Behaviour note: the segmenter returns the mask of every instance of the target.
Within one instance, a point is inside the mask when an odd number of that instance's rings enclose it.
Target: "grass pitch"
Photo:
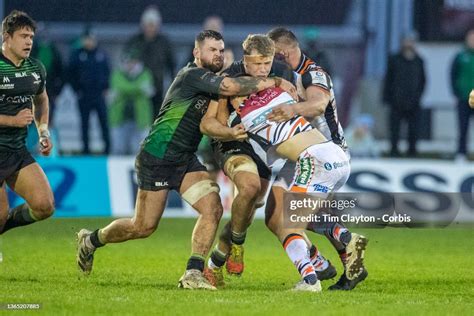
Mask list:
[[[474,227],[435,229],[412,229],[392,228],[355,230],[365,234],[370,240],[366,254],[366,261],[369,277],[352,292],[331,292],[324,290],[337,280],[323,281],[323,293],[294,293],[289,291],[300,278],[275,237],[265,227],[263,221],[257,220],[250,229],[245,248],[245,271],[243,277],[228,279],[225,289],[214,292],[177,290],[177,282],[184,270],[190,251],[190,238],[195,219],[163,219],[157,231],[150,238],[106,246],[96,252],[94,270],[89,278],[80,278],[75,265],[75,233],[81,228],[97,228],[109,223],[110,219],[97,219],[54,219],[10,231],[1,237],[4,260],[0,265],[0,308],[9,303],[41,303],[41,309],[27,314],[121,315],[152,314],[187,315],[342,315],[379,315],[384,314],[413,315],[466,315],[474,312],[474,274],[472,268],[474,261]],[[336,253],[324,238],[311,234],[312,238],[326,257],[336,264],[339,274],[343,271]],[[14,311],[19,314],[27,312]]]

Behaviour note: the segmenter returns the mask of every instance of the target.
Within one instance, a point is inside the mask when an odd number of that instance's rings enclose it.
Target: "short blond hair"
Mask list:
[[[243,50],[244,55],[251,55],[253,50],[256,50],[260,55],[265,56],[273,56],[275,52],[275,45],[273,41],[267,35],[261,34],[249,34],[242,44]]]

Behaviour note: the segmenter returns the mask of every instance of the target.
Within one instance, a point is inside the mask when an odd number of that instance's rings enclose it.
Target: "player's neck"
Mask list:
[[[17,57],[14,53],[2,46],[2,53],[4,57],[5,57],[12,62],[15,66],[19,67],[22,63],[24,59],[20,58]]]

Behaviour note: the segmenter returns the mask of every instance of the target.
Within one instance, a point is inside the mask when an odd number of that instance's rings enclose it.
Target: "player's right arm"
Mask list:
[[[227,141],[236,140],[241,141],[246,139],[247,135],[244,128],[242,124],[239,124],[231,128],[226,125],[225,122],[222,122],[227,115],[228,118],[227,103],[227,99],[222,97],[219,101],[211,100],[206,113],[202,119],[200,125],[200,129],[202,133],[221,141]]]
[[[224,96],[248,95],[268,88],[279,87],[286,91],[296,98],[297,94],[296,88],[291,83],[284,79],[277,77],[267,78],[239,77],[235,78],[219,76],[208,70],[203,68],[195,68],[188,71],[184,80],[185,80],[186,84],[201,92]]]
[[[4,115],[0,115],[0,126],[15,127],[22,128],[27,126],[32,123],[33,119],[34,121],[34,116],[31,110],[32,109],[25,108],[17,113],[15,116]]]

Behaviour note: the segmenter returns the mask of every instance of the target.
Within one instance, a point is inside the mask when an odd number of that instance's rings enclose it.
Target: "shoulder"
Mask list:
[[[245,73],[242,61],[234,61],[227,69],[222,72],[223,75],[226,75],[232,77],[236,77],[240,76],[245,75]]]
[[[25,61],[27,62],[34,67],[35,67],[40,71],[43,73],[45,73],[46,72],[44,64],[38,59],[31,57],[30,57]]]

